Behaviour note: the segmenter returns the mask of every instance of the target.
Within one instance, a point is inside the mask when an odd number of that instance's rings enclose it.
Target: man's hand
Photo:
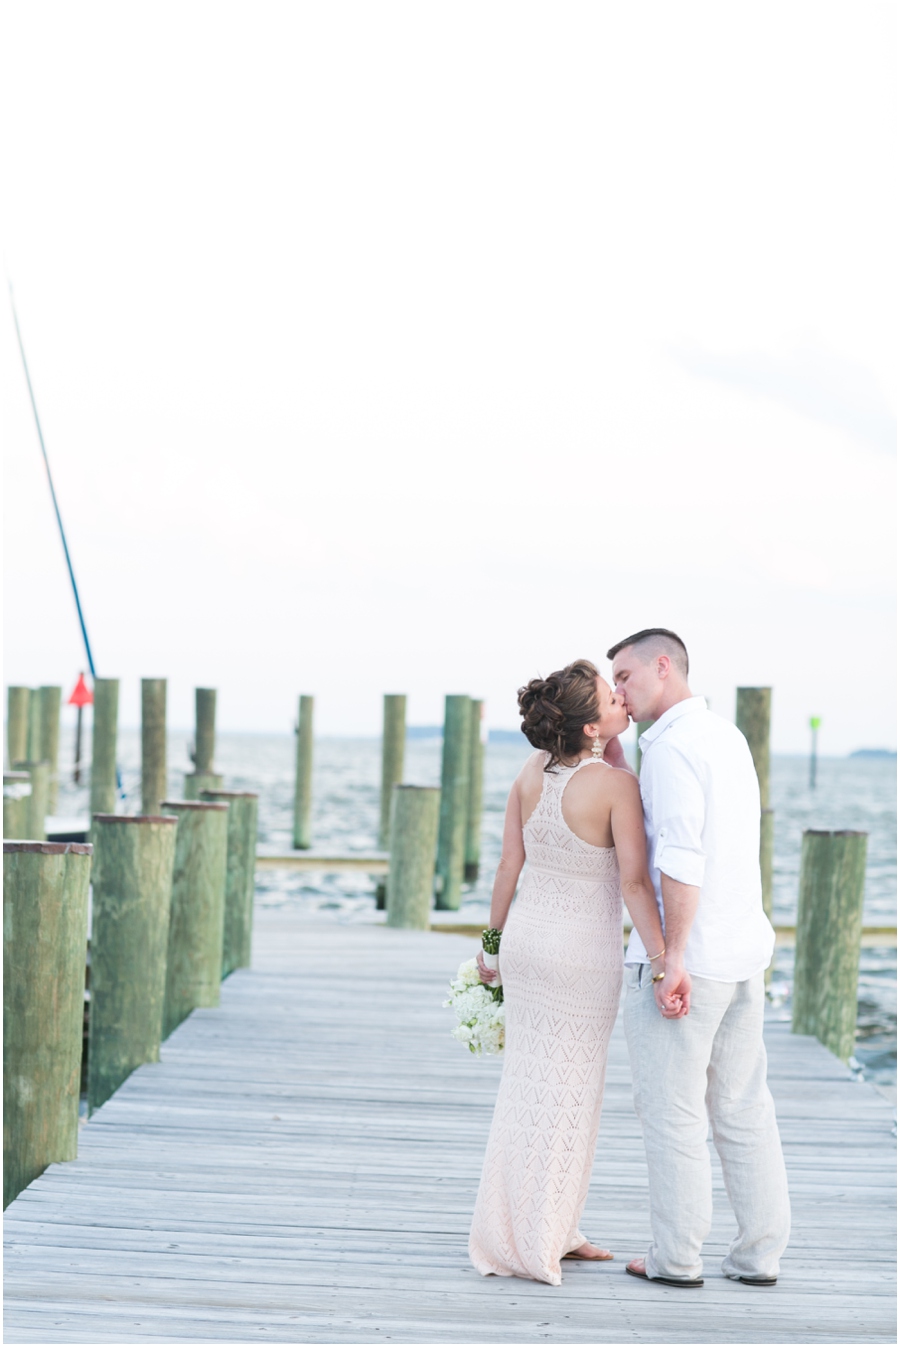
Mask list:
[[[603,760],[613,767],[631,770],[629,766],[618,736],[614,736],[606,744],[603,756]]]
[[[691,977],[680,964],[671,962],[667,959],[664,979],[654,985],[654,994],[659,1010],[665,1019],[676,1019],[687,1015],[690,1009]]]

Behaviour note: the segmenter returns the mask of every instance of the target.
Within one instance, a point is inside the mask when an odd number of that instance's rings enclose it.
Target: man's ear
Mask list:
[[[658,667],[658,675],[660,679],[667,679],[671,668],[671,663],[670,659],[667,655],[663,654],[658,657],[657,665]]]

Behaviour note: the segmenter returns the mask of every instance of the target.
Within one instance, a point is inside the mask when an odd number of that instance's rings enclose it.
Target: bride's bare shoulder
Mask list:
[[[541,780],[548,757],[547,751],[542,750],[535,750],[526,760],[519,772],[517,779],[517,785],[533,785]]]

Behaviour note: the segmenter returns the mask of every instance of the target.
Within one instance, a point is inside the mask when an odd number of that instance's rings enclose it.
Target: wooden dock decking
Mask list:
[[[616,1251],[614,1264],[567,1264],[560,1289],[518,1279],[481,1278],[468,1264],[465,1243],[500,1066],[498,1059],[475,1059],[449,1037],[450,1012],[441,1008],[446,980],[476,946],[463,936],[311,923],[284,908],[257,910],[254,966],[226,980],[220,1009],[197,1011],[164,1043],[162,1063],[139,1069],[81,1131],[79,1160],[51,1167],[6,1210],[6,1343],[431,1343],[888,1343],[894,1341],[894,1110],[813,1040],[792,1036],[785,1022],[769,1023],[770,1074],[787,1158],[794,1211],[794,1232],[776,1288],[754,1289],[726,1280],[718,1270],[733,1224],[715,1159],[715,1222],[706,1250],[706,1286],[697,1292],[647,1285],[624,1275],[625,1260],[644,1251],[648,1235],[645,1169],[620,1024],[613,1040],[603,1120],[584,1229]]]

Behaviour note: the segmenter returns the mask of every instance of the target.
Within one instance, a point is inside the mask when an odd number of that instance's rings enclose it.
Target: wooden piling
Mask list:
[[[293,834],[293,847],[299,849],[309,849],[312,844],[311,821],[312,793],[313,731],[314,697],[302,694],[299,699],[297,728],[295,792]]]
[[[28,761],[38,761],[42,759],[41,748],[42,739],[40,698],[38,689],[31,689],[28,705],[27,752],[26,756]]]
[[[90,784],[90,815],[99,814],[110,815],[115,813],[117,800],[117,738],[119,679],[99,679],[94,680],[93,695],[92,754]]]
[[[396,784],[393,788],[389,843],[390,847],[390,861],[387,885],[387,924],[393,927],[428,929],[430,925],[435,859],[440,809],[440,791],[436,788]]]
[[[174,816],[130,816],[96,813],[92,820],[91,834],[95,848],[92,881],[91,996],[89,1013],[88,1084],[88,1107],[91,1112],[105,1102],[140,1064],[158,1061],[162,1032],[171,896],[178,819]]]
[[[198,688],[195,691],[195,739],[194,760],[195,770],[199,773],[214,772],[216,706],[217,694],[216,689]]]
[[[142,814],[146,816],[157,816],[162,812],[160,806],[167,793],[167,770],[166,713],[167,681],[163,679],[142,679]]]
[[[761,809],[760,844],[760,862],[764,911],[771,917],[773,908],[773,842],[774,816],[770,808],[770,734],[772,689],[768,687],[750,688],[737,688],[736,697],[736,724],[747,740],[759,782]]]
[[[86,844],[4,841],[4,1207],[51,1163],[76,1159],[84,999],[88,893],[92,848]]]
[[[194,772],[185,774],[184,789],[184,799],[189,800],[200,800],[203,796],[204,792],[220,790],[224,784],[224,779],[222,775],[214,772]]]
[[[484,712],[484,700],[471,699],[469,770],[469,784],[464,869],[464,881],[475,882],[479,875],[483,800],[483,774],[485,746],[482,736],[482,723]]]
[[[227,861],[227,804],[215,802],[164,801],[159,812],[178,816],[178,826],[176,838],[167,955],[166,988],[162,1035],[164,1039],[196,1008],[218,1006],[221,979]]]
[[[195,769],[185,777],[184,799],[197,800],[202,799],[202,792],[221,790],[224,783],[222,775],[216,772],[214,766],[216,705],[217,693],[215,689],[197,688],[195,692],[195,728],[193,760]]]
[[[238,968],[249,967],[251,963],[252,935],[258,820],[258,794],[251,792],[204,790],[201,797],[205,801],[226,803],[228,807],[225,906],[223,932],[222,978]]]
[[[62,688],[57,686],[42,686],[36,690],[39,721],[39,751],[33,756],[49,763],[47,813],[52,815],[56,813],[58,802],[59,776],[59,750],[60,716],[62,697]]]
[[[455,910],[459,908],[463,881],[468,814],[471,735],[471,698],[466,695],[448,695],[445,699],[440,811],[435,884],[436,906],[442,910]]]
[[[385,694],[383,701],[382,770],[378,846],[383,850],[389,847],[393,787],[402,781],[404,769],[406,728],[406,705],[407,699],[405,694]]]
[[[28,826],[30,815],[31,779],[28,771],[5,771],[3,777],[3,838],[8,839],[28,839]]]
[[[27,798],[27,806],[25,813],[26,838],[35,841],[43,841],[46,836],[46,816],[48,812],[49,778],[50,769],[48,761],[26,761],[14,763],[15,772],[28,772],[31,790]]]
[[[803,835],[794,970],[792,1032],[814,1035],[845,1063],[853,1055],[857,1016],[857,990],[867,843],[866,832],[807,830]]]
[[[642,752],[640,746],[640,736],[647,731],[654,722],[650,721],[638,721],[636,724],[637,737],[635,771],[639,776],[642,758]]]
[[[29,705],[31,694],[30,688],[21,686],[9,686],[7,697],[7,756],[6,761],[11,769],[16,762],[27,760],[28,756]]]

